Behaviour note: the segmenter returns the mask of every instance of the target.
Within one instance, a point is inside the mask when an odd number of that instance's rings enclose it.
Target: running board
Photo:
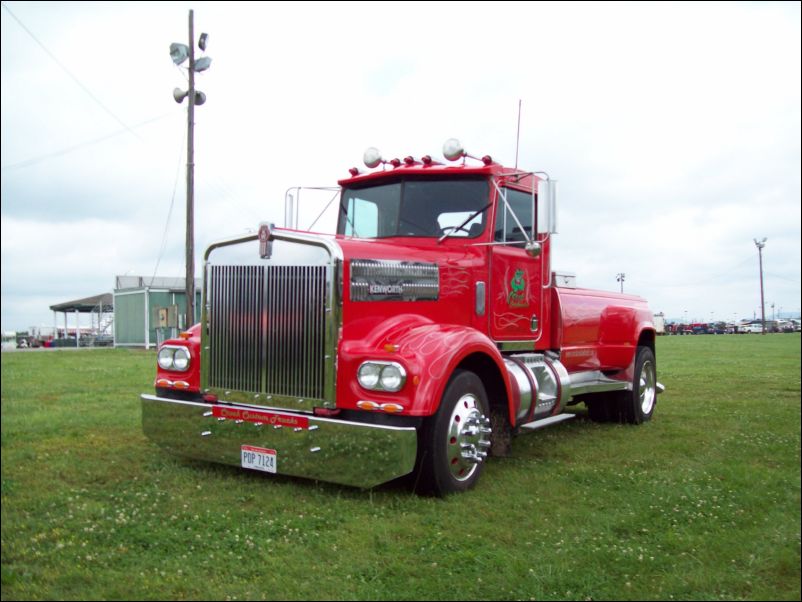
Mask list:
[[[574,418],[576,414],[570,413],[565,413],[527,423],[520,426],[520,429],[524,429],[531,431],[562,422]]]
[[[583,394],[630,390],[632,390],[632,384],[628,381],[617,380],[609,378],[600,371],[587,371],[570,374],[570,395],[575,396]]]

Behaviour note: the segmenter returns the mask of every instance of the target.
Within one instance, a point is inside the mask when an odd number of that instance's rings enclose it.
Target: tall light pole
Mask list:
[[[194,10],[189,10],[188,22],[189,34],[189,45],[174,43],[170,45],[170,52],[173,62],[178,66],[189,58],[188,71],[188,79],[189,87],[186,92],[176,87],[173,92],[174,99],[180,104],[186,96],[188,100],[187,145],[187,189],[186,226],[186,282],[185,286],[187,321],[186,327],[190,327],[194,322],[194,303],[195,299],[194,266],[194,108],[205,103],[206,97],[204,93],[195,89],[195,73],[203,71],[209,68],[212,58],[205,56],[195,60],[194,33]],[[197,44],[205,52],[208,37],[207,33],[202,33]]]
[[[625,279],[625,273],[618,273],[616,277],[617,280],[620,284],[620,292],[623,293],[623,287]]]
[[[765,334],[766,330],[765,323],[765,315],[764,292],[763,279],[762,256],[762,250],[765,246],[767,239],[765,237],[761,240],[754,239],[754,242],[759,252],[760,280],[761,305],[762,327],[762,334]]]

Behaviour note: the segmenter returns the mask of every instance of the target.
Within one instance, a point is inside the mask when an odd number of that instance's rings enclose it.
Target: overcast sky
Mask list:
[[[753,239],[767,237],[764,261],[767,312],[800,312],[800,3],[440,3],[67,3],[2,2],[2,330],[54,325],[49,305],[113,290],[115,275],[184,276],[186,105],[173,102],[172,88],[186,86],[186,72],[170,62],[169,43],[187,41],[187,12],[194,7],[196,36],[208,31],[211,68],[196,79],[208,102],[196,111],[196,267],[199,277],[203,249],[213,241],[255,229],[260,221],[283,223],[284,193],[291,185],[332,186],[360,161],[366,146],[377,146],[386,157],[431,154],[439,158],[444,139],[457,136],[470,152],[514,164],[518,101],[522,100],[520,167],[546,171],[559,181],[559,225],[553,267],[576,273],[579,286],[617,290],[616,274],[626,273],[625,290],[645,296],[655,312],[702,321],[751,317],[760,311],[758,255]],[[308,205],[328,200],[308,197]]]

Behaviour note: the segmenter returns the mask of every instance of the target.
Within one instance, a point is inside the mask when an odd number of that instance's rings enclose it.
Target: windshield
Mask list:
[[[343,190],[341,201],[341,212],[337,233],[364,238],[377,238],[399,236],[439,237],[447,233],[451,237],[477,237],[484,231],[489,199],[487,179],[481,178],[463,179],[405,179]]]

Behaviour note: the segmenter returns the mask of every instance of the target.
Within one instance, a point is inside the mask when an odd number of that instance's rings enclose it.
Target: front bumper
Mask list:
[[[234,406],[177,400],[142,394],[143,430],[149,438],[170,452],[197,459],[241,466],[241,447],[245,445],[275,450],[277,473],[364,488],[369,488],[409,473],[414,469],[417,446],[417,429],[366,424],[238,405]]]

